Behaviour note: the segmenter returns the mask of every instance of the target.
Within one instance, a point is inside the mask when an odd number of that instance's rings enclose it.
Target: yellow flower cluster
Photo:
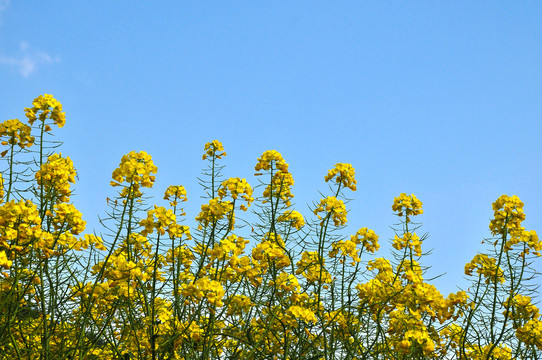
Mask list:
[[[298,279],[292,274],[282,271],[279,275],[275,280],[270,280],[268,283],[269,286],[277,289],[280,296],[287,292],[292,293],[300,291],[300,285]]]
[[[329,253],[329,257],[333,258],[341,251],[341,256],[340,263],[343,263],[345,261],[341,258],[347,256],[351,257],[353,261],[351,265],[356,265],[354,264],[361,261],[358,255],[358,251],[356,247],[356,243],[350,240],[339,240],[332,243],[332,249]]]
[[[205,144],[204,152],[205,150],[205,152],[202,157],[202,160],[204,160],[208,157],[221,159],[222,157],[227,155],[221,142],[217,140],[213,140],[212,142],[209,142]]]
[[[364,248],[368,251],[372,253],[379,250],[380,246],[378,242],[379,236],[372,230],[366,227],[362,227],[364,228],[359,229],[356,234],[351,236],[351,241],[357,244],[362,244]]]
[[[346,216],[347,212],[345,205],[343,201],[332,196],[328,196],[327,198],[321,200],[318,206],[314,210],[314,214],[318,216],[319,219],[322,219],[321,224],[322,226],[324,223],[324,221],[327,216],[331,216],[335,226],[338,226],[346,224],[347,220]],[[324,211],[326,214],[323,220],[319,213]]]
[[[141,235],[146,236],[152,233],[156,229],[159,234],[164,235],[166,231],[171,238],[181,238],[184,234],[189,240],[191,237],[188,226],[180,225],[177,222],[176,217],[172,210],[159,207],[155,205],[154,209],[147,212],[147,218],[140,221],[140,225],[144,227],[145,229],[141,231]]]
[[[73,204],[60,203],[55,205],[53,213],[49,211],[45,214],[51,216],[52,216],[52,223],[53,227],[57,232],[64,233],[68,232],[74,235],[78,235],[84,231],[86,227],[86,222],[82,220],[82,216],[81,212],[77,210]]]
[[[428,331],[428,329],[420,321],[419,316],[413,315],[409,312],[405,312],[405,308],[399,307],[397,309],[390,313],[390,317],[388,333],[393,347],[398,353],[406,355],[411,353],[413,347],[417,347],[421,348],[424,356],[432,356],[435,349],[435,343]]]
[[[292,205],[290,199],[295,196],[291,193],[291,188],[294,184],[294,180],[291,173],[287,173],[279,171],[274,174],[270,184],[266,188],[263,193],[263,198],[279,198],[285,202],[286,206]],[[265,203],[269,200],[264,200],[263,203]]]
[[[484,275],[486,283],[498,281],[502,283],[505,283],[504,273],[502,269],[496,265],[496,259],[485,254],[477,254],[470,263],[465,264],[465,274],[470,276],[475,269],[479,275]]]
[[[187,193],[185,188],[181,185],[177,186],[171,185],[166,190],[164,196],[164,200],[170,200],[170,205],[175,207],[178,203],[178,201],[185,202],[188,200],[187,197]]]
[[[4,250],[1,250],[0,253],[0,267],[4,268],[5,269],[9,269],[12,265],[12,260],[9,260]]]
[[[7,137],[7,142],[5,139],[0,143],[3,145],[18,145],[22,148],[29,147],[34,144],[34,137],[30,135],[31,131],[31,127],[21,122],[17,119],[11,119],[0,123],[0,137]],[[8,151],[4,151],[1,156],[4,156]]]
[[[276,268],[280,269],[290,265],[290,260],[288,256],[284,250],[285,245],[283,241],[279,235],[269,234],[268,236],[264,237],[264,241],[256,245],[252,250],[252,255],[253,259],[257,261],[261,267],[267,267],[270,262],[274,262]]]
[[[326,183],[331,180],[336,176],[335,181],[337,183],[341,183],[345,187],[349,188],[353,191],[356,191],[356,186],[357,182],[355,179],[355,170],[351,164],[343,163],[337,163],[334,168],[330,170],[325,178]]]
[[[406,215],[406,223],[410,222],[410,216],[418,215],[423,213],[422,205],[423,205],[421,201],[413,194],[409,196],[402,192],[399,197],[394,198],[394,203],[392,206],[393,211],[397,211],[398,212],[397,216],[402,217],[405,212]]]
[[[218,198],[213,198],[215,199],[210,199],[208,204],[202,204],[200,214],[194,219],[200,223],[200,226],[206,226],[210,223],[213,223],[227,216],[233,219],[233,204],[229,201],[222,201]],[[232,226],[233,222],[229,225]]]
[[[499,234],[503,234],[508,230],[515,230],[521,228],[521,222],[526,219],[523,210],[524,203],[515,195],[511,196],[505,195],[501,195],[492,205],[494,212],[494,218],[490,223],[489,227],[493,235]]]
[[[316,323],[317,319],[314,313],[314,312],[309,309],[297,305],[293,305],[288,308],[288,309],[286,313],[296,319],[307,322],[311,322]]]
[[[474,360],[484,360],[488,359],[497,360],[509,360],[513,359],[512,351],[509,347],[505,345],[501,346],[494,346],[492,343],[484,346],[475,345],[477,346],[471,346],[467,352],[467,358]],[[489,352],[492,351],[490,356]]]
[[[270,170],[273,166],[277,169],[284,173],[288,173],[288,165],[285,161],[280,153],[274,150],[269,150],[264,152],[260,158],[258,158],[258,162],[255,168],[256,171],[265,170]]]
[[[511,230],[510,233],[510,237],[505,243],[504,248],[504,252],[509,252],[512,248],[514,246],[521,243],[522,252],[520,254],[521,258],[533,251],[533,254],[537,256],[541,256],[542,242],[539,238],[538,234],[533,230],[528,231],[521,227],[522,228]]]
[[[542,321],[539,319],[532,319],[525,323],[523,326],[516,329],[516,335],[518,339],[527,345],[535,346],[538,350],[542,350]]]
[[[325,259],[319,256],[318,252],[312,251],[304,251],[301,258],[296,264],[297,267],[296,272],[297,275],[301,274],[306,278],[309,283],[325,284],[333,282],[332,281],[331,275],[325,267]]]
[[[212,249],[208,251],[210,258],[209,263],[213,263],[214,260],[225,261],[227,260],[231,263],[228,265],[234,265],[239,261],[238,256],[242,255],[246,245],[250,242],[245,239],[234,234],[232,234],[215,244],[215,245]]]
[[[230,178],[222,182],[221,186],[218,190],[218,195],[222,201],[229,193],[231,197],[235,200],[240,196],[246,201],[248,206],[254,201],[254,198],[252,197],[253,191],[251,187],[243,177],[243,179],[236,177],[238,178]],[[246,206],[241,205],[241,209],[245,211],[247,210]]]
[[[62,105],[52,95],[48,94],[44,94],[37,97],[33,102],[33,107],[29,108],[25,108],[25,114],[28,120],[31,125],[36,121],[38,117],[40,121],[44,122],[48,118],[54,121],[55,124],[60,128],[64,127],[65,121],[65,114],[62,110]],[[45,130],[49,131],[51,130],[47,125]]]
[[[503,304],[507,309],[502,313],[506,314],[509,313],[510,317],[517,322],[525,322],[531,320],[535,320],[540,318],[540,314],[539,310],[531,301],[531,297],[518,294],[513,297],[511,302],[509,298]]]
[[[196,304],[205,299],[209,304],[214,306],[219,307],[223,306],[223,302],[224,290],[220,282],[204,277],[200,278],[193,283],[188,285],[184,288],[182,294],[187,298],[186,302],[190,300],[195,302]]]
[[[244,295],[232,295],[227,301],[228,308],[227,313],[228,316],[242,316],[244,312],[245,314],[248,313],[251,308],[255,305],[250,299],[250,298]]]
[[[393,247],[398,250],[406,248],[413,250],[416,256],[422,256],[421,243],[420,239],[416,233],[405,232],[401,238],[396,234],[393,243]]]
[[[55,153],[48,157],[48,159],[35,174],[36,179],[39,187],[44,189],[45,193],[45,196],[54,199],[58,202],[65,202],[69,201],[71,192],[70,187],[70,183],[75,183],[75,177],[77,174],[73,166],[73,162],[69,157],[63,158],[61,153],[57,154]]]
[[[41,234],[41,220],[36,205],[29,200],[24,201],[22,200],[18,201],[12,200],[0,206],[0,248],[11,248],[10,242],[15,250],[23,250],[23,246],[29,245],[34,238]]]
[[[154,164],[150,155],[143,151],[139,152],[131,151],[131,152],[123,156],[118,168],[113,171],[111,185],[114,186],[121,186],[125,181],[128,185],[132,185],[134,194],[139,189],[139,186],[150,188],[152,187],[156,177],[151,175],[157,173],[157,168]]]
[[[292,227],[298,230],[302,228],[305,224],[305,222],[303,217],[298,211],[292,210],[286,210],[284,213],[277,218],[277,222],[285,222],[289,223]]]

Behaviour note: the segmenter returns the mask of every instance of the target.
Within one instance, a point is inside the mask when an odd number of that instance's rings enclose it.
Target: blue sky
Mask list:
[[[424,203],[425,214],[419,217],[430,236],[423,248],[435,250],[423,263],[434,266],[429,274],[448,273],[434,282],[444,294],[468,285],[463,279],[463,265],[482,249],[481,240],[489,235],[488,224],[492,214],[491,203],[502,194],[516,194],[525,202],[526,228],[542,231],[542,147],[541,143],[542,93],[542,4],[538,2],[479,2],[275,1],[271,2],[97,1],[58,1],[52,2],[0,0],[0,95],[2,99],[0,119],[24,118],[23,109],[39,94],[50,93],[63,103],[67,116],[66,126],[55,133],[64,143],[62,154],[72,157],[79,174],[74,201],[91,227],[97,227],[97,216],[105,214],[105,199],[115,194],[107,184],[122,155],[132,150],[150,152],[158,168],[155,202],[163,204],[160,196],[169,184],[184,184],[189,192],[188,214],[192,218],[198,214],[201,193],[196,178],[205,165],[201,160],[204,143],[214,139],[222,141],[227,151],[225,175],[244,177],[255,186],[257,182],[253,176],[256,160],[265,150],[275,149],[283,154],[296,181],[294,188],[296,208],[309,218],[308,204],[319,199],[318,190],[325,191],[324,175],[337,162],[352,163],[357,172],[358,191],[351,196],[347,235],[366,225],[377,232],[384,246],[380,254],[387,257],[387,239],[394,236],[389,226],[395,222],[391,207],[394,197],[403,192],[416,194]],[[542,272],[541,258],[536,268]]]

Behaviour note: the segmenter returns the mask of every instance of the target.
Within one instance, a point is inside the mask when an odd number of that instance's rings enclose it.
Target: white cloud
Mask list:
[[[56,63],[60,61],[58,57],[54,57],[44,52],[34,50],[27,42],[21,42],[20,47],[20,56],[7,56],[0,53],[0,65],[5,65],[10,67],[20,73],[23,77],[27,78],[38,69],[39,66]],[[1,5],[3,0],[0,0],[0,7]]]

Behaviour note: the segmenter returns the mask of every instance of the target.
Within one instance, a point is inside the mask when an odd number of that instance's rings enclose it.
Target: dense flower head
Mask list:
[[[334,258],[340,251],[341,260],[340,258],[340,263],[343,263],[345,261],[341,258],[347,256],[352,258],[352,266],[356,263],[362,261],[358,254],[358,250],[356,247],[356,242],[349,240],[339,240],[332,243],[332,249],[329,253],[330,258]]]
[[[48,159],[35,174],[35,177],[40,188],[44,188],[46,195],[54,197],[60,202],[68,202],[71,193],[70,183],[75,183],[75,177],[77,174],[73,166],[72,160],[68,157],[64,158],[61,153],[57,154],[55,153],[48,157]]]
[[[316,316],[312,310],[296,305],[291,305],[285,313],[293,317],[298,320],[300,320],[306,322],[312,322],[316,324],[317,320]]]
[[[0,137],[8,138],[0,143],[3,145],[18,145],[22,148],[29,147],[34,144],[34,137],[30,135],[31,131],[31,127],[23,123],[17,119],[11,119],[0,123]],[[1,156],[4,156],[8,151],[4,151]]]
[[[210,256],[210,263],[216,259],[221,261],[228,260],[233,260],[232,263],[239,259],[236,258],[241,255],[249,241],[242,237],[232,234],[227,237],[223,239],[219,242],[215,243],[214,247],[210,250],[204,250],[200,247],[197,248],[200,255],[207,251]]]
[[[9,269],[13,263],[12,260],[8,259],[8,258],[5,251],[1,249],[0,254],[0,267],[4,268],[5,269]]]
[[[378,241],[379,236],[372,230],[366,227],[362,227],[364,228],[359,229],[355,235],[352,235],[350,240],[358,244],[362,244],[365,249],[370,252],[373,253],[380,248]]]
[[[503,305],[507,308],[503,313],[509,312],[511,318],[517,321],[525,322],[531,320],[540,318],[540,312],[538,308],[532,303],[531,297],[520,294],[516,294],[512,299],[507,298]]]
[[[465,264],[465,274],[470,276],[475,269],[478,274],[482,275],[486,278],[485,283],[495,282],[495,279],[503,284],[505,282],[504,273],[502,269],[496,265],[496,259],[485,254],[477,254],[470,263]]]
[[[510,235],[509,239],[505,243],[504,248],[504,252],[508,252],[516,245],[521,244],[520,249],[522,249],[520,256],[523,257],[533,251],[533,254],[537,256],[541,256],[542,244],[538,235],[534,230],[527,231],[522,227],[510,231]]]
[[[199,222],[202,226],[206,226],[210,223],[215,222],[225,217],[230,217],[233,223],[234,219],[232,215],[233,209],[233,204],[229,201],[223,201],[218,198],[210,199],[208,204],[202,204],[200,213],[195,220]]]
[[[230,316],[240,316],[244,313],[248,313],[251,308],[255,305],[250,299],[250,298],[244,295],[231,295],[227,300],[227,304],[228,308],[227,315]]]
[[[176,186],[172,185],[170,185],[166,190],[164,196],[164,200],[169,200],[171,206],[176,206],[178,203],[178,201],[185,202],[188,200],[187,197],[187,193],[185,188],[181,185]]]
[[[305,224],[305,222],[303,216],[298,211],[292,210],[286,210],[284,213],[277,218],[277,222],[285,222],[289,223],[292,227],[298,230],[302,228]]]
[[[477,360],[493,359],[494,360],[508,360],[513,359],[512,351],[508,346],[504,345],[499,345],[490,344],[482,346],[477,345],[473,346],[468,346],[469,349],[466,353],[468,359]],[[489,354],[491,350],[491,355]]]
[[[49,210],[46,214],[52,217],[53,228],[57,231],[65,232],[68,231],[73,235],[77,235],[81,233],[85,230],[86,226],[86,222],[82,219],[82,215],[80,211],[76,209],[73,204],[60,203],[55,205],[52,214]]]
[[[274,150],[266,150],[258,160],[258,162],[255,168],[256,171],[265,170],[270,170],[273,166],[277,169],[284,173],[288,173],[288,165],[285,161],[280,153]]]
[[[221,159],[222,157],[227,155],[221,142],[217,140],[213,140],[213,141],[206,143],[204,149],[205,153],[203,154],[202,159],[203,160],[207,159],[209,157],[213,158],[216,157],[217,159]]]
[[[275,264],[276,268],[280,269],[285,267],[291,264],[290,259],[287,254],[284,250],[284,242],[279,235],[275,235],[274,233],[270,233],[265,236],[263,241],[255,246],[252,250],[252,258],[257,261],[263,267],[267,267],[270,262]]]
[[[421,245],[421,241],[416,233],[405,232],[401,238],[396,234],[393,243],[393,247],[398,250],[406,248],[412,249],[417,257],[422,255]]]
[[[357,182],[355,179],[355,170],[351,164],[343,163],[337,163],[334,168],[330,170],[325,178],[326,183],[331,180],[336,176],[335,181],[337,183],[341,183],[345,187],[349,188],[353,191],[356,191],[356,186]]]
[[[184,235],[189,239],[191,238],[189,228],[188,226],[179,225],[174,213],[171,209],[167,209],[163,207],[159,207],[155,205],[154,209],[147,211],[147,218],[141,220],[140,223],[145,229],[140,232],[144,236],[153,233],[155,229],[161,235],[163,235],[167,232],[171,238],[180,238]]]
[[[33,102],[33,107],[29,108],[25,108],[25,114],[28,119],[29,123],[32,125],[39,116],[39,120],[43,122],[48,118],[54,121],[55,124],[60,128],[64,127],[65,121],[65,114],[62,110],[62,105],[52,95],[48,94],[44,94],[37,97]],[[46,131],[51,129],[50,128],[46,128]]]
[[[143,151],[139,152],[131,151],[130,153],[123,156],[118,168],[113,171],[112,177],[114,181],[110,181],[112,186],[121,186],[123,182],[134,185],[134,189],[140,186],[149,188],[152,187],[156,177],[151,175],[157,173],[157,168],[154,164],[150,155]]]
[[[268,284],[271,287],[275,287],[281,296],[287,292],[297,292],[301,290],[298,279],[292,274],[282,271],[274,280],[270,280]]]
[[[535,346],[538,350],[542,350],[542,321],[538,319],[533,319],[528,321],[522,326],[516,329],[516,337],[521,341],[527,345]]]
[[[294,184],[294,180],[291,173],[287,173],[280,171],[274,174],[271,181],[271,184],[267,186],[263,193],[263,198],[279,198],[285,202],[286,206],[290,206],[292,202],[289,200],[295,196],[291,193],[291,188]],[[268,200],[261,201],[264,203],[268,202]]]
[[[494,212],[494,219],[490,221],[489,227],[493,235],[503,234],[508,230],[521,229],[521,222],[526,219],[523,210],[524,203],[515,195],[511,196],[505,195],[501,195],[492,205]]]
[[[185,286],[183,290],[183,294],[187,299],[187,301],[191,300],[197,303],[205,299],[209,304],[218,307],[224,306],[222,300],[225,292],[219,281],[211,280],[207,277],[197,279],[194,283]]]
[[[405,193],[401,193],[399,197],[394,198],[394,203],[392,206],[393,211],[398,211],[397,216],[401,217],[406,213],[406,223],[410,222],[410,216],[418,215],[423,213],[422,203],[414,194],[408,195]]]
[[[323,225],[323,221],[322,216],[318,214],[321,212],[327,213],[325,214],[324,219],[329,213],[336,227],[338,226],[346,224],[347,220],[346,216],[347,212],[345,205],[343,201],[332,196],[326,198],[321,200],[318,206],[314,209],[314,214],[318,216],[318,218],[322,220],[321,224]]]
[[[12,251],[18,252],[31,250],[28,245],[39,239],[48,245],[52,236],[42,232],[41,227],[41,219],[36,205],[29,200],[22,200],[18,201],[12,200],[5,203],[0,206],[0,250],[6,250],[13,255]]]
[[[240,197],[246,201],[248,206],[255,200],[252,196],[253,190],[244,178],[242,179],[237,177],[235,178],[230,178],[222,182],[221,186],[218,190],[218,195],[222,201],[229,193],[231,197],[235,200]],[[242,204],[241,209],[246,211],[248,209]]]

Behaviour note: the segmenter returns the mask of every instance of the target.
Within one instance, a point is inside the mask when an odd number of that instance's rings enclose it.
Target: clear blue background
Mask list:
[[[358,191],[351,196],[348,234],[366,225],[379,233],[385,257],[387,242],[394,234],[388,226],[396,222],[391,209],[393,198],[402,192],[414,193],[423,201],[425,213],[419,217],[430,237],[423,248],[435,250],[424,264],[433,266],[430,275],[448,273],[434,282],[444,294],[466,286],[462,268],[483,246],[479,243],[489,235],[488,224],[492,216],[491,203],[502,194],[517,194],[525,203],[527,229],[542,230],[542,147],[541,143],[542,69],[542,4],[538,2],[462,1],[447,2],[315,1],[193,1],[0,1],[0,119],[24,118],[23,110],[39,94],[50,93],[63,103],[67,116],[66,126],[55,133],[65,143],[61,151],[72,158],[80,175],[74,202],[83,213],[91,229],[98,226],[97,215],[104,215],[106,199],[116,193],[107,184],[122,155],[132,150],[150,152],[159,170],[155,188],[156,202],[162,205],[161,194],[169,184],[184,184],[189,192],[188,213],[191,219],[197,215],[202,193],[195,180],[204,166],[201,156],[205,142],[218,138],[228,151],[226,175],[244,177],[255,186],[254,165],[263,151],[274,148],[283,154],[295,179],[296,208],[310,219],[307,204],[319,200],[318,190],[326,191],[325,174],[337,162],[352,163],[357,172]]]

